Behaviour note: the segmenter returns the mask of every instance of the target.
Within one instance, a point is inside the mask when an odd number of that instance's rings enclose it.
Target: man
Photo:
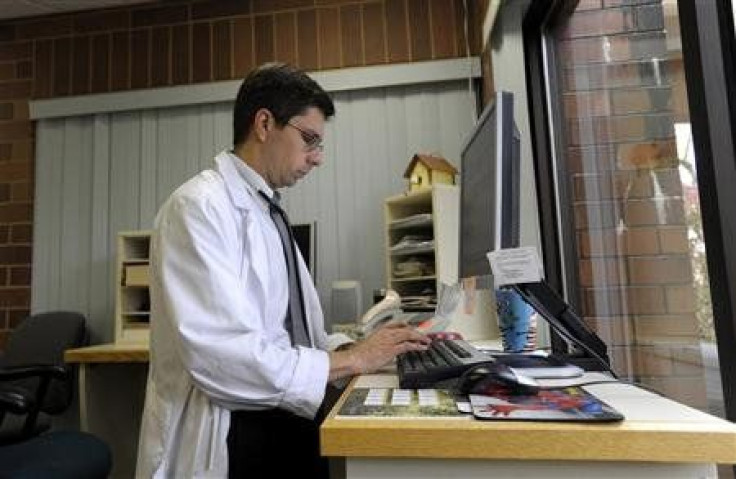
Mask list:
[[[425,349],[428,339],[407,327],[395,326],[384,327],[362,342],[348,345],[346,339],[325,334],[318,297],[302,259],[289,236],[287,221],[278,204],[278,189],[292,185],[322,163],[322,143],[325,121],[335,113],[331,99],[314,81],[301,72],[281,64],[268,64],[254,71],[243,81],[234,106],[234,149],[219,154],[212,169],[205,170],[178,188],[164,204],[156,219],[151,245],[151,306],[152,310],[150,371],[138,455],[137,476],[167,478],[214,477],[282,477],[287,471],[300,470],[303,477],[325,477],[325,463],[319,456],[317,416],[328,382],[352,375],[374,371],[402,352]]]

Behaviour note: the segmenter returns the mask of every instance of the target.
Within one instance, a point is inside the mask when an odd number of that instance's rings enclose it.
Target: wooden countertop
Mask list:
[[[336,413],[353,387],[371,387],[370,381],[362,377],[353,381],[321,427],[321,452],[328,456],[365,457],[445,458],[598,461],[631,461],[717,463],[736,463],[736,425],[636,387],[619,383],[586,386],[589,391],[624,414],[627,419],[619,424],[498,421],[478,421],[469,417],[449,418],[371,418],[337,417]]]
[[[148,344],[123,344],[112,343],[66,350],[64,356],[65,361],[69,363],[129,363],[136,362],[145,363],[149,361],[149,348]]]

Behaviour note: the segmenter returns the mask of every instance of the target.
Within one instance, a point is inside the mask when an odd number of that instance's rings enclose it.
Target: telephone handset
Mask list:
[[[361,329],[363,334],[368,334],[382,324],[402,314],[401,305],[401,299],[398,293],[394,290],[388,289],[386,295],[383,300],[373,306],[364,314],[360,320]]]

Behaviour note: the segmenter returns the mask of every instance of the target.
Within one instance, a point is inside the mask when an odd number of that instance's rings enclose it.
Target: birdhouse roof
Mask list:
[[[420,162],[426,166],[430,170],[443,171],[452,174],[457,174],[457,169],[443,157],[421,154],[415,154],[406,169],[404,175],[405,178],[410,177],[412,171],[417,163]]]

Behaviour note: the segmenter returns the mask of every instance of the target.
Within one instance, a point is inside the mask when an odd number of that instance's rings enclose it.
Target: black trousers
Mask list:
[[[329,385],[324,400],[315,419],[311,420],[297,416],[287,411],[276,409],[261,411],[233,411],[227,440],[229,479],[289,477],[295,471],[299,471],[301,478],[329,479],[329,466],[327,458],[320,456],[319,427],[341,392]]]

